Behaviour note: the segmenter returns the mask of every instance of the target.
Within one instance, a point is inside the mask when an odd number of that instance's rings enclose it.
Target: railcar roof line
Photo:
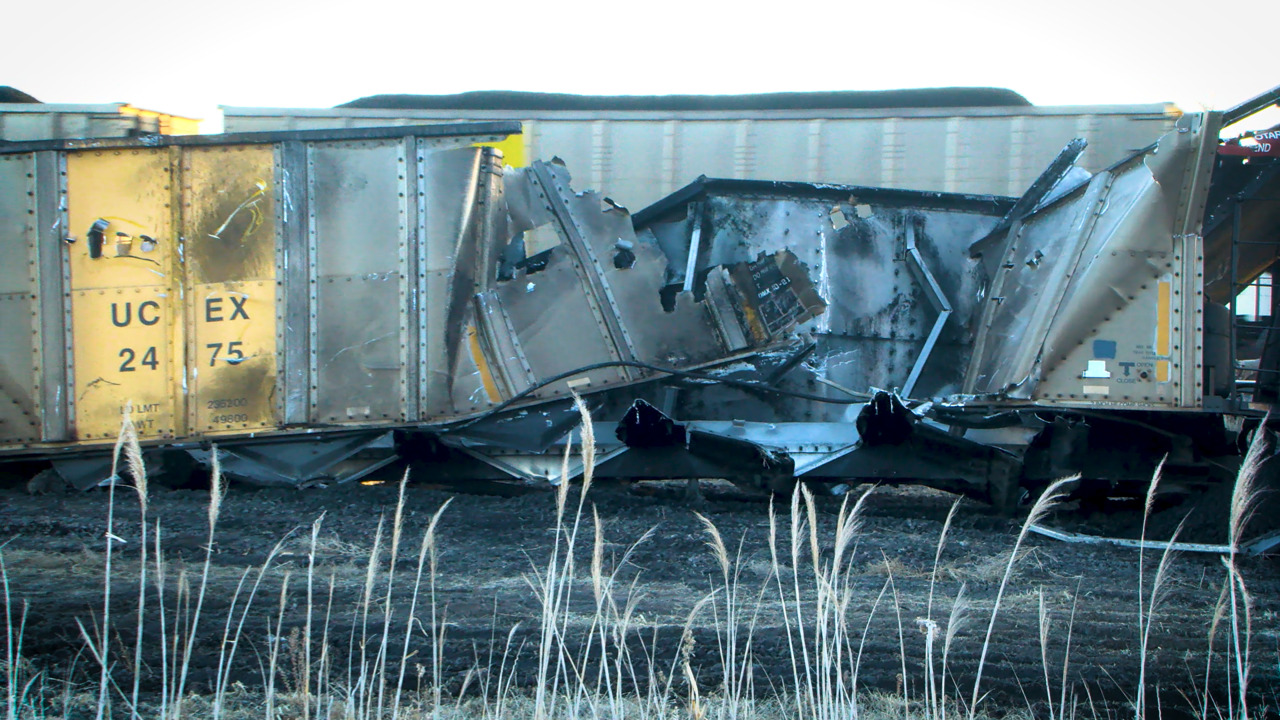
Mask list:
[[[52,150],[147,148],[179,146],[214,146],[264,144],[295,141],[300,142],[376,140],[409,137],[439,138],[476,136],[491,137],[505,137],[522,133],[522,124],[516,121],[496,121],[489,122],[437,124],[385,127],[278,131],[199,135],[149,135],[133,138],[104,138],[48,140],[0,144],[0,154]]]

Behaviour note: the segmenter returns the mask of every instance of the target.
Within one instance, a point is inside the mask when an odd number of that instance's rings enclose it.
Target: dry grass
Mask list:
[[[146,469],[126,415],[117,451],[126,461],[142,521],[140,565],[123,567],[112,554],[116,507],[127,495],[110,490],[103,547],[74,562],[38,551],[0,551],[6,638],[0,669],[7,720],[23,718],[301,718],[305,720],[578,719],[695,720],[846,720],[984,718],[988,710],[983,677],[1002,612],[1032,612],[1043,673],[1032,681],[1048,702],[1025,711],[1025,717],[1107,717],[1072,680],[1072,633],[1082,593],[1016,585],[1019,568],[1036,560],[1024,543],[1028,529],[1058,498],[1056,483],[1039,499],[1007,554],[957,560],[947,550],[955,505],[946,518],[928,570],[890,557],[854,564],[866,495],[845,498],[828,533],[822,532],[813,496],[800,484],[786,507],[769,509],[768,547],[750,547],[699,515],[714,573],[709,589],[689,601],[679,644],[671,653],[657,647],[642,611],[643,588],[622,578],[632,553],[651,533],[626,543],[610,536],[589,498],[595,448],[590,416],[579,399],[584,477],[576,486],[564,481],[555,493],[556,513],[550,551],[523,581],[541,610],[527,627],[498,628],[459,686],[446,687],[444,651],[451,623],[440,598],[438,526],[449,521],[446,502],[436,509],[420,539],[404,536],[404,477],[394,510],[368,544],[326,530],[323,515],[275,545],[259,566],[246,570],[217,617],[206,617],[213,543],[225,494],[216,459],[207,519],[209,548],[201,565],[187,568],[166,556],[162,521],[147,522]],[[84,651],[57,679],[22,658],[27,606],[13,595],[8,568],[16,564],[62,572],[82,571],[87,559],[104,578],[100,612],[82,620]],[[1221,596],[1207,640],[1202,674],[1183,695],[1203,719],[1260,717],[1247,703],[1256,615],[1235,553],[1225,560]],[[1153,562],[1141,555],[1134,572],[1141,595],[1134,651],[1143,671],[1131,695],[1135,718],[1159,714],[1160,696],[1149,694],[1146,661],[1176,556],[1166,552]],[[892,625],[900,670],[897,693],[860,688],[860,675],[873,621]],[[757,630],[765,616],[784,630],[790,672],[758,685]],[[1232,520],[1233,540],[1238,538],[1256,494],[1252,481],[1264,449],[1258,448],[1242,468]],[[211,646],[217,654],[215,690],[203,695],[187,692],[192,657]],[[927,578],[929,591],[922,617],[904,613],[898,583]],[[137,586],[137,616],[112,616],[111,585]],[[355,607],[335,606],[335,589],[340,577],[363,588]],[[975,666],[953,667],[957,644],[982,648]],[[110,641],[117,622],[135,622],[135,644]],[[1232,690],[1224,707],[1208,687],[1225,670]],[[994,601],[975,608],[968,588],[997,585]],[[924,652],[920,677],[909,677],[908,647]],[[715,641],[696,646],[694,628],[712,628]],[[285,553],[306,563],[286,573],[277,563]],[[233,677],[257,671],[262,682],[248,688]],[[159,681],[160,692],[140,692],[143,676]],[[268,628],[267,638],[245,636],[249,624]],[[416,559],[412,571],[396,568],[402,554]],[[865,589],[868,576],[884,579],[876,593]],[[144,667],[143,656],[161,656],[159,666]],[[1000,708],[1003,717],[1023,717],[1022,711]],[[694,668],[707,659],[714,672]]]

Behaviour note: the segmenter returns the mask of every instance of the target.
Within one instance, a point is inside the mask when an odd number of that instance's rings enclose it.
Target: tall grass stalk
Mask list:
[[[15,634],[12,612],[12,604],[9,577],[2,546],[0,546],[0,581],[3,585],[5,615],[6,645],[6,720],[17,720],[20,703],[18,702],[17,689],[19,682],[19,667],[21,662],[22,652],[23,628],[25,627],[26,611],[25,604],[18,630]]]
[[[952,603],[944,635],[938,698],[938,720],[945,720],[947,712],[946,697],[946,689],[949,655],[954,639],[970,624],[971,616],[969,611],[971,606],[966,594],[966,584],[962,582]]]
[[[1075,618],[1078,605],[1081,578],[1072,597],[1072,606],[1068,621],[1062,664],[1062,669],[1059,690],[1059,706],[1057,720],[1066,720],[1066,699],[1069,693],[1068,673],[1070,665],[1071,649]],[[1076,701],[1076,695],[1073,688],[1071,691],[1073,706]],[[1052,714],[1052,705],[1050,709]]]
[[[1140,643],[1140,671],[1138,691],[1135,700],[1135,706],[1138,710],[1136,717],[1140,720],[1145,717],[1148,709],[1145,700],[1146,659],[1149,647],[1151,631],[1158,603],[1163,598],[1166,581],[1167,582],[1173,556],[1173,546],[1181,532],[1185,518],[1175,529],[1163,551],[1148,595],[1148,604],[1145,615],[1145,621],[1139,616],[1141,634]]]
[[[155,523],[154,542],[155,585],[157,605],[159,633],[159,639],[161,683],[159,719],[165,720],[168,716],[167,700],[170,693],[170,674],[168,644],[169,643],[166,612],[165,593],[165,572],[162,553],[162,538],[161,523],[158,518]]]
[[[792,668],[792,698],[797,716],[811,715],[822,720],[857,716],[856,671],[849,673],[846,651],[852,653],[847,617],[854,594],[850,573],[850,561],[866,499],[874,488],[868,489],[851,506],[847,495],[837,515],[831,559],[824,563],[820,549],[816,506],[812,493],[802,484],[797,484],[792,496],[790,511],[790,594],[782,581],[783,569],[779,560],[777,521],[771,505],[769,533],[771,566],[783,616]],[[802,548],[808,544],[813,593],[813,612],[806,615],[805,590],[810,581],[801,582]]]
[[[634,578],[620,610],[614,595],[620,569],[627,566],[634,551],[651,538],[657,527],[651,528],[629,547],[610,572],[605,573],[604,552],[604,533],[597,509],[593,505],[592,512],[594,531],[590,574],[596,606],[596,613],[589,631],[587,648],[591,647],[591,636],[598,638],[600,657],[594,691],[607,699],[612,717],[622,717],[625,713],[624,684],[628,679],[637,687],[641,686],[635,674],[626,640],[631,628],[639,597],[635,584],[639,578]],[[584,656],[584,667],[589,656]]]
[[[717,640],[724,670],[722,681],[730,720],[736,720],[742,697],[742,688],[737,667],[740,660],[738,644],[739,606],[738,592],[740,583],[740,566],[736,563],[731,563],[727,549],[718,530],[712,522],[699,513],[694,513],[702,524],[708,536],[707,544],[721,572],[721,587],[712,594],[713,600],[711,605],[717,631]],[[717,596],[724,597],[724,615],[722,622],[719,616],[718,605],[713,599]]]
[[[534,714],[535,720],[545,720],[553,715],[561,683],[569,680],[569,660],[563,640],[568,621],[568,608],[572,593],[575,545],[587,495],[593,478],[596,451],[593,425],[586,403],[575,392],[574,402],[581,418],[581,456],[583,464],[583,477],[577,508],[571,526],[565,520],[569,479],[569,460],[572,450],[572,435],[567,439],[556,496],[555,540],[545,573],[535,586],[541,603],[538,667]]]
[[[991,612],[987,630],[981,650],[968,712],[968,720],[974,720],[978,708],[980,687],[986,659],[1002,599],[1020,551],[1021,546],[1031,526],[1039,522],[1055,504],[1061,500],[1065,494],[1063,489],[1067,484],[1079,480],[1079,475],[1060,479],[1049,485],[1033,505],[1022,526],[1006,565]]]
[[[395,571],[402,531],[405,490],[410,470],[406,467],[399,484],[398,497],[392,525],[392,536],[388,569],[381,637],[378,655],[378,693],[377,708],[374,717],[382,718],[386,688],[386,668],[392,608],[392,600],[395,576]]]
[[[441,649],[437,647],[436,608],[434,592],[437,567],[436,527],[445,510],[451,502],[451,497],[437,509],[424,532],[419,554],[410,605],[404,633],[399,672],[396,685],[392,708],[392,719],[398,718],[401,704],[401,696],[409,655],[410,644],[416,619],[416,613],[424,566],[429,555],[429,580],[431,591],[432,631],[431,630],[433,694],[432,717],[438,717],[438,710],[440,703],[440,671]]]
[[[367,560],[365,582],[359,604],[360,621],[359,664],[357,678],[352,683],[350,662],[354,653],[348,652],[348,692],[352,694],[352,699],[356,704],[356,717],[363,719],[368,717],[371,694],[372,675],[368,655],[369,616],[372,603],[375,584],[377,579],[385,524],[385,516],[380,514],[373,545]],[[356,627],[352,627],[353,640]]]
[[[1147,648],[1147,641],[1150,618],[1144,623],[1145,549],[1148,523],[1162,475],[1167,455],[1157,465],[1147,489],[1143,510],[1138,559],[1138,601],[1137,616],[1140,648],[1138,685],[1135,706],[1135,717],[1139,720],[1144,717],[1145,707],[1145,687]]]
[[[235,657],[249,612],[253,607],[254,600],[266,574],[286,541],[291,537],[293,530],[274,545],[261,565],[257,568],[254,581],[240,611],[239,619],[233,632],[228,633],[242,586],[249,571],[246,570],[233,597],[231,607],[228,611],[227,619],[219,654],[215,692],[212,712],[214,720],[220,717],[224,707],[226,694],[230,686],[230,679]]]
[[[276,625],[274,631],[269,638],[269,656],[265,695],[265,720],[275,720],[275,687],[279,652],[282,639],[282,633],[289,587],[290,574],[287,570],[282,578]]]
[[[131,696],[132,717],[136,719],[142,669],[142,652],[143,648],[147,582],[147,541],[148,481],[147,472],[135,426],[130,414],[126,413],[122,425],[126,430],[124,453],[129,471],[133,479],[139,502],[140,520],[138,606],[136,616],[136,628],[135,649],[133,665],[133,684]]]
[[[810,656],[805,629],[806,625],[803,608],[799,577],[800,567],[800,553],[804,523],[800,508],[802,485],[798,484],[792,494],[790,512],[790,552],[795,623],[804,673],[804,681],[801,693],[797,693],[798,697],[803,697],[810,711],[817,712],[818,702],[814,680],[814,669],[810,661]],[[797,715],[801,716],[805,712],[798,703]]]
[[[306,582],[306,614],[304,622],[302,658],[303,658],[300,681],[302,720],[310,720],[311,680],[314,602],[313,587],[316,551],[319,533],[325,516],[323,511],[312,524],[308,548]]]
[[[186,638],[182,648],[182,659],[174,694],[169,703],[175,720],[181,719],[185,687],[189,672],[190,662],[195,645],[200,618],[207,589],[217,523],[225,491],[225,486],[221,471],[217,445],[211,448],[211,479],[209,504],[207,513],[208,529],[208,536],[195,608],[187,627]]]
[[[803,714],[804,700],[801,685],[801,676],[796,658],[796,640],[792,630],[789,607],[782,580],[781,564],[778,557],[778,535],[776,511],[771,498],[768,510],[769,531],[768,536],[772,573],[776,586],[788,648],[788,657],[790,661],[792,673],[792,694],[795,705],[795,713],[798,718]]]
[[[939,689],[935,686],[937,679],[932,659],[933,655],[933,647],[941,631],[932,615],[933,602],[941,558],[952,523],[962,501],[958,497],[951,506],[946,517],[935,548],[935,555],[930,576],[925,618],[921,624],[926,638],[926,681],[925,694],[926,712],[930,718],[939,718],[941,714]]]
[[[107,644],[110,636],[111,585],[112,571],[113,545],[117,538],[114,532],[114,492],[118,480],[119,460],[132,428],[131,415],[131,404],[127,403],[122,415],[121,427],[112,453],[111,474],[108,480],[108,501],[107,524],[105,535],[103,592],[102,619],[98,636],[98,645],[95,654],[99,661],[100,667],[99,687],[96,711],[96,720],[103,720],[107,710],[110,667]]]
[[[901,688],[904,720],[910,717],[910,696],[909,677],[907,673],[904,629],[902,619],[902,604],[899,597],[891,565],[886,555],[882,554],[883,560],[893,599],[898,634],[901,669]]]
[[[1229,590],[1228,583],[1224,582],[1221,588],[1220,594],[1215,606],[1208,633],[1203,692],[1201,699],[1201,708],[1199,718],[1209,718],[1209,704],[1212,700],[1215,706],[1215,711],[1218,711],[1217,700],[1213,699],[1210,690],[1210,682],[1215,639],[1219,628],[1226,614],[1229,597]],[[1228,645],[1228,657],[1231,650]],[[1228,692],[1228,700],[1232,697]]]
[[[851,675],[848,709],[848,717],[857,720],[859,715],[858,684],[861,663],[869,634],[870,628],[876,612],[889,590],[890,583],[887,577],[868,614],[859,640],[859,644],[854,659]]]
[[[1050,680],[1050,663],[1048,655],[1048,651],[1051,617],[1045,602],[1044,589],[1042,585],[1037,591],[1038,609],[1038,636],[1046,696],[1046,704],[1049,710],[1050,720],[1056,720],[1055,716],[1052,689],[1052,684]]]
[[[325,620],[322,626],[321,649],[321,655],[317,664],[315,700],[315,718],[327,717],[328,713],[323,710],[328,704],[327,700],[331,687],[329,643],[329,632],[331,625],[334,593],[336,584],[336,574],[331,573],[329,578],[328,595],[326,605]]]
[[[549,695],[552,651],[556,635],[555,621],[559,613],[558,575],[561,571],[562,560],[560,556],[564,522],[563,515],[567,501],[569,460],[572,449],[572,433],[567,440],[561,466],[560,483],[557,487],[555,496],[556,504],[555,529],[552,549],[545,572],[534,587],[540,600],[540,617],[537,682],[535,688],[534,720],[547,720],[552,710],[551,704],[554,700],[554,688]]]
[[[1249,649],[1251,633],[1251,612],[1248,593],[1239,568],[1238,558],[1243,538],[1243,531],[1257,506],[1260,494],[1256,484],[1264,462],[1271,453],[1268,425],[1270,418],[1269,413],[1256,431],[1245,458],[1237,475],[1231,498],[1228,533],[1229,556],[1225,559],[1229,589],[1231,628],[1230,642],[1234,650],[1236,690],[1239,703],[1239,719],[1248,720],[1247,688],[1249,683]]]

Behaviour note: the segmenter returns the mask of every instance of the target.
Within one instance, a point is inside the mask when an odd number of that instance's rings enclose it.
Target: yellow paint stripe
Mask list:
[[[1171,283],[1167,281],[1159,281],[1158,286],[1156,329],[1156,356],[1168,356],[1170,352],[1171,314]]]
[[[483,386],[491,402],[496,403],[501,400],[496,383],[493,377],[480,345],[479,339],[474,326],[468,326],[467,332],[469,345],[473,359],[480,373]]]
[[[744,319],[751,333],[753,341],[758,344],[762,344],[768,341],[768,334],[759,314],[753,306],[748,302],[743,302],[742,308]]]
[[[1170,380],[1171,370],[1171,362],[1167,360],[1156,360],[1156,368],[1157,382],[1167,382]]]

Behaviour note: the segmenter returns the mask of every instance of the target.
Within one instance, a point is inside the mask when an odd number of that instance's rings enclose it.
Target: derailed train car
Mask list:
[[[504,124],[233,136],[206,140],[27,147],[0,156],[0,233],[30,263],[3,270],[5,328],[31,328],[6,347],[0,450],[10,456],[52,455],[59,472],[80,486],[103,479],[101,451],[111,443],[122,409],[130,405],[150,446],[204,459],[216,440],[228,471],[250,480],[289,484],[354,479],[401,454],[432,464],[435,476],[560,479],[560,450],[576,420],[566,400],[573,391],[588,396],[598,422],[618,423],[613,437],[601,432],[597,474],[622,477],[722,477],[780,491],[797,481],[921,481],[1007,507],[1048,478],[1080,471],[1100,493],[1140,486],[1162,454],[1170,471],[1200,477],[1234,453],[1223,413],[1249,414],[1254,399],[1236,386],[1229,297],[1276,257],[1253,248],[1243,263],[1237,248],[1276,229],[1264,213],[1222,210],[1275,192],[1267,161],[1226,169],[1218,155],[1219,114],[1185,116],[1160,143],[1090,177],[1074,169],[1071,145],[1021,199],[797,183],[701,180],[635,215],[598,194],[573,192],[567,169],[554,162],[504,170],[499,153],[473,144],[518,131]],[[1213,194],[1218,177],[1231,177],[1232,194]]]

